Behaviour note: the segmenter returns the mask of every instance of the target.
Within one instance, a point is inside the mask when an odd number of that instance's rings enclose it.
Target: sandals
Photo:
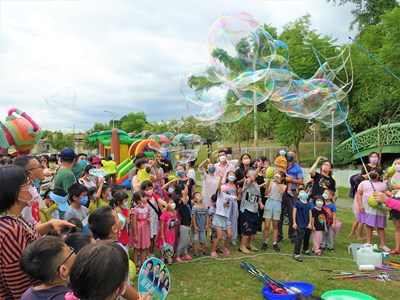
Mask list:
[[[213,258],[217,258],[220,256],[216,253],[218,252],[212,251],[211,253],[211,257]]]
[[[239,246],[238,251],[243,253],[246,254],[250,254],[251,253],[249,249],[245,248],[243,249],[242,250]]]
[[[222,252],[226,255],[230,255],[231,254],[229,249],[227,248],[222,248]]]

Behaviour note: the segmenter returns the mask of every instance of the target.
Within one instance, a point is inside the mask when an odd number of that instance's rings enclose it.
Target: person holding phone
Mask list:
[[[332,176],[333,164],[326,160],[325,162],[324,157],[319,156],[316,161],[310,169],[309,172],[313,181],[311,196],[311,200],[317,195],[323,195],[324,191],[328,189],[336,193],[336,183]],[[318,164],[323,160],[324,162],[321,166],[320,173],[316,171]],[[334,198],[332,200],[335,204]]]

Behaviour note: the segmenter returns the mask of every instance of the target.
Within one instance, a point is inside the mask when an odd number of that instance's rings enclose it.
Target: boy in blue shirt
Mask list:
[[[297,236],[295,241],[294,252],[293,256],[296,261],[300,262],[304,261],[300,255],[300,250],[303,243],[303,253],[307,255],[311,255],[310,251],[308,250],[311,233],[312,224],[311,223],[311,205],[308,199],[308,194],[303,190],[299,190],[299,199],[295,203],[293,210],[293,227],[297,232]]]

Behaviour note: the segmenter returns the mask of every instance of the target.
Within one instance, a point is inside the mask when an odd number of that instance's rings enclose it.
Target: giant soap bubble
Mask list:
[[[75,90],[71,87],[63,87],[57,91],[49,94],[44,99],[47,105],[52,109],[72,109],[75,107],[76,103],[77,95]]]
[[[325,58],[320,52],[317,57],[322,58],[321,66],[311,78],[300,78],[289,66],[290,49],[284,41],[274,40],[268,32],[257,22],[248,9],[236,4],[226,8],[221,16],[211,26],[208,37],[208,49],[210,56],[210,62],[194,64],[181,72],[180,81],[181,92],[185,96],[187,108],[196,119],[209,124],[235,122],[253,111],[254,106],[269,101],[276,108],[290,116],[308,119],[315,119],[329,126],[336,125],[344,121],[343,117],[347,117],[348,111],[347,95],[352,86],[352,75],[349,48],[345,48],[337,57]],[[342,109],[343,115],[339,108],[338,103]]]

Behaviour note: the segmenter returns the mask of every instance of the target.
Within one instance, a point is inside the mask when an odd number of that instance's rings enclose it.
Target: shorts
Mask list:
[[[205,244],[206,242],[206,231],[198,231],[197,233],[193,233],[192,238],[192,242],[194,243],[198,243],[200,240],[200,243]]]
[[[212,223],[212,224],[215,229],[219,229],[224,231],[231,227],[231,222],[228,217],[226,217],[219,215],[214,215],[214,217]]]
[[[277,201],[268,199],[265,204],[264,212],[263,217],[265,219],[270,219],[279,221],[280,220],[281,212],[281,206],[282,206],[280,201]]]
[[[390,212],[390,217],[389,219],[395,222],[396,222],[400,221],[400,211],[399,211],[392,209]]]
[[[254,213],[247,210],[245,210],[242,214],[240,226],[242,235],[248,236],[253,235],[257,233],[258,219],[258,213]]]

